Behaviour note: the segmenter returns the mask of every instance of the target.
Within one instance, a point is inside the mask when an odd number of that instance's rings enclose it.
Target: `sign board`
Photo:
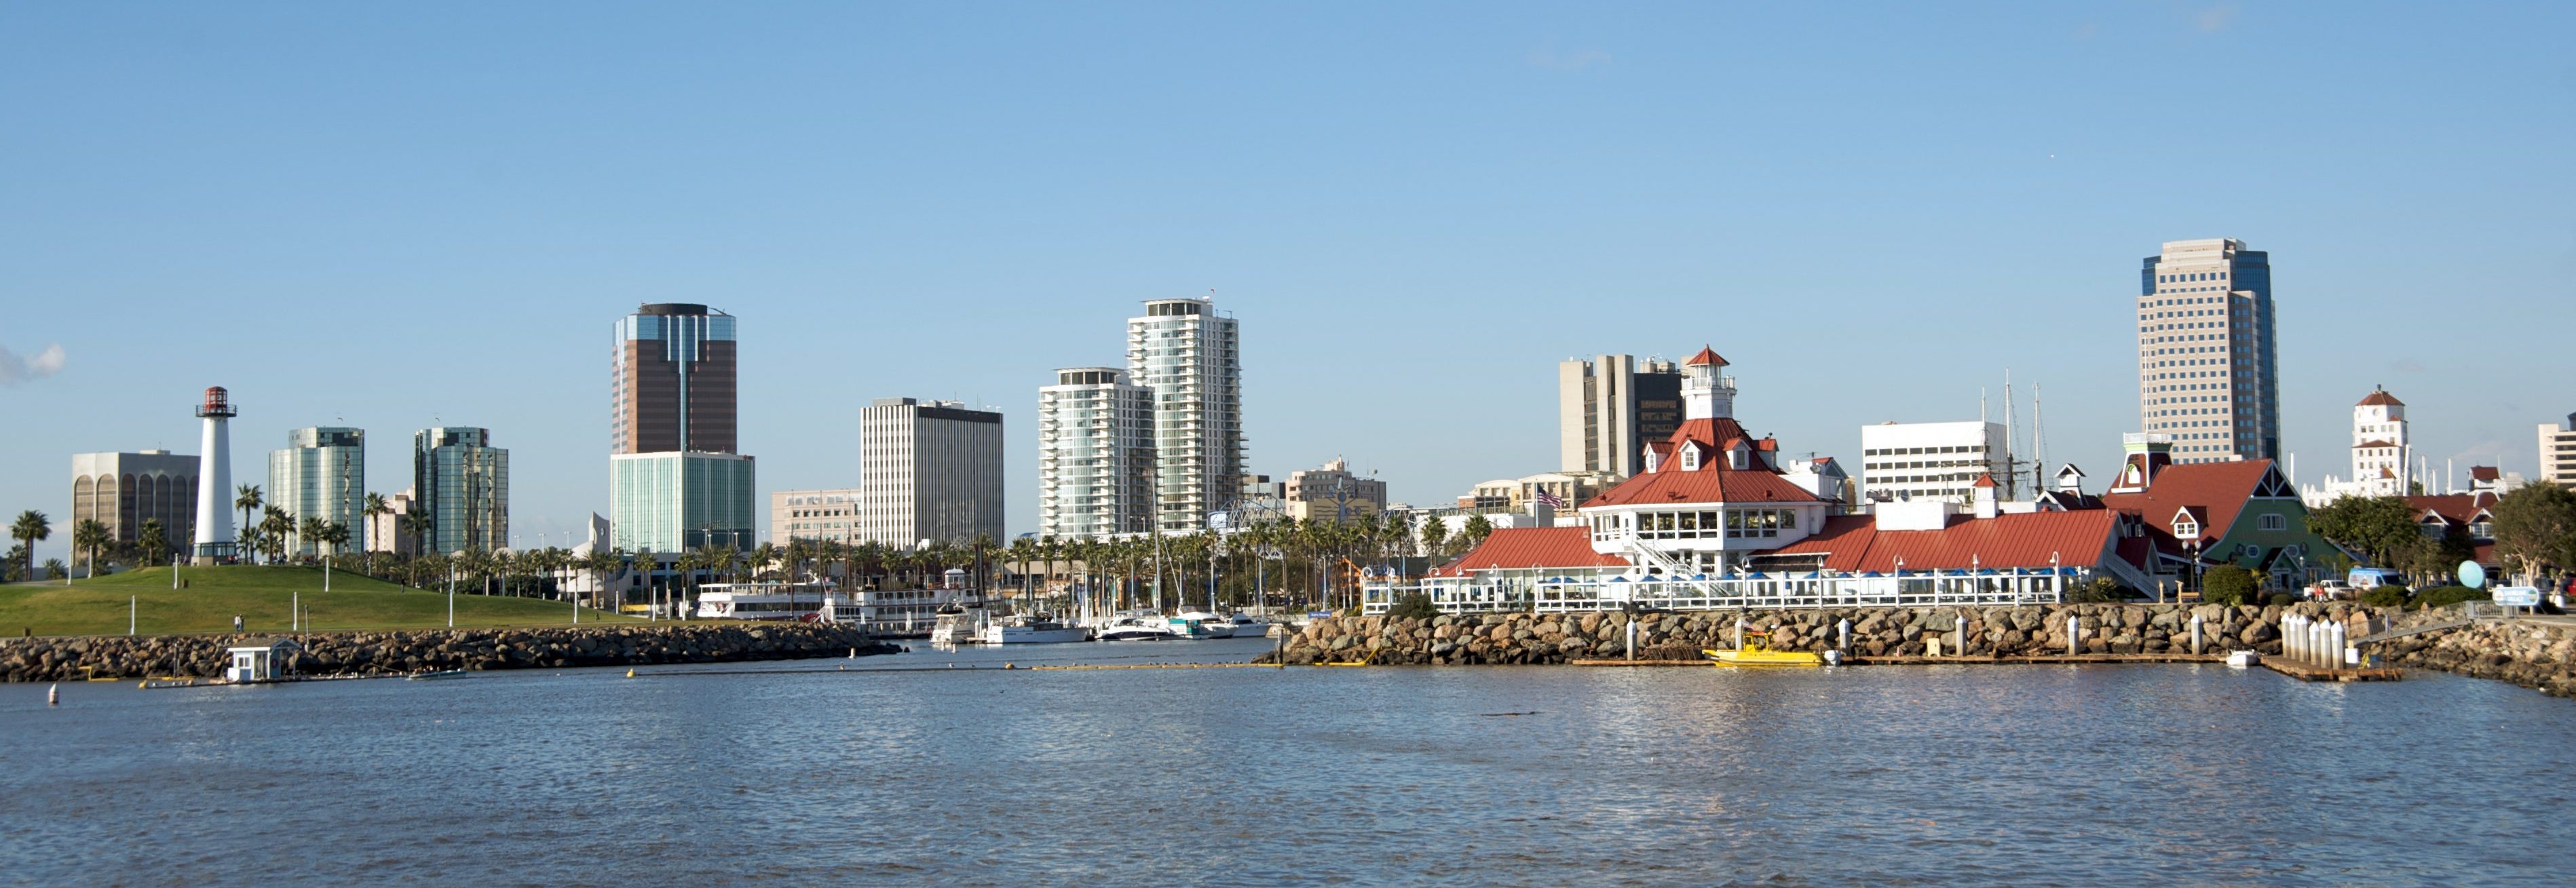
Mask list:
[[[2483,567],[2474,561],[2464,561],[2457,567],[2457,575],[2460,585],[2473,589],[2484,588],[2487,579]]]
[[[2538,587],[2524,586],[2508,586],[2492,589],[2494,603],[2505,606],[2536,607],[2541,599]]]

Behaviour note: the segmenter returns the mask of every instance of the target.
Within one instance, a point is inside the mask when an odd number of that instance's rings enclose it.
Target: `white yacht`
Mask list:
[[[1083,627],[1032,615],[1014,615],[993,620],[984,627],[977,639],[982,643],[995,645],[1080,642],[1091,639],[1090,631]]]
[[[928,640],[934,647],[950,647],[979,641],[982,632],[986,627],[985,612],[982,607],[968,608],[941,608],[936,615],[936,620],[929,633]]]
[[[1228,637],[1245,638],[1266,637],[1273,626],[1263,617],[1240,613],[1221,618],[1229,631]]]
[[[1094,638],[1105,641],[1161,640],[1179,637],[1168,622],[1162,616],[1147,614],[1121,614],[1111,619],[1096,630]]]
[[[1236,630],[1235,626],[1230,618],[1218,614],[1201,611],[1188,611],[1171,618],[1169,623],[1185,637],[1214,639],[1234,637]]]

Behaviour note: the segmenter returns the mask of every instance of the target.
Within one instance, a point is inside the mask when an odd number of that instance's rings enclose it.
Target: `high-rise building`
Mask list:
[[[632,552],[673,553],[712,545],[744,552],[756,546],[756,468],[753,457],[733,454],[662,452],[611,455],[611,525],[613,546]]]
[[[861,532],[866,539],[908,549],[924,541],[969,542],[979,536],[1004,537],[1003,421],[1001,413],[967,408],[960,402],[889,398],[876,400],[862,411]]]
[[[1860,486],[1863,497],[1877,501],[1929,499],[1971,503],[1980,477],[1990,476],[1996,483],[2009,484],[2015,481],[2002,423],[1983,421],[1908,423],[1889,422],[1861,427],[1863,456]],[[1998,491],[2007,498],[2015,498],[2012,492]]]
[[[2576,414],[2570,414],[2564,426],[2544,424],[2538,426],[2538,458],[2541,481],[2576,489]]]
[[[289,432],[289,447],[270,452],[266,502],[283,510],[297,525],[292,552],[301,555],[321,555],[326,547],[318,540],[304,538],[301,522],[310,517],[341,524],[350,535],[352,544],[361,543],[357,538],[365,529],[362,523],[365,486],[364,433],[361,429],[333,427],[306,427]]]
[[[2238,239],[2166,241],[2159,255],[2144,258],[2137,308],[2140,400],[2144,433],[2170,437],[2174,462],[2187,463],[2281,457],[2273,302],[2267,252],[2247,250]]]
[[[1155,512],[1154,392],[1129,382],[1122,370],[1110,367],[1082,367],[1056,370],[1056,384],[1039,389],[1039,534],[1054,538],[1087,538],[1152,530]]]
[[[1239,496],[1246,454],[1242,424],[1241,373],[1238,320],[1215,312],[1212,299],[1148,299],[1144,316],[1129,318],[1127,360],[1129,381],[1154,392],[1157,530],[1186,531],[1204,528],[1212,513],[1225,509]]]
[[[191,562],[198,565],[216,564],[237,559],[239,546],[233,529],[232,508],[236,494],[231,484],[228,422],[238,411],[229,403],[227,390],[221,387],[208,387],[195,414],[202,419],[201,453],[195,516],[192,526]]]
[[[1645,444],[1668,439],[1681,423],[1680,370],[1671,362],[1653,358],[1641,362],[1631,355],[1601,355],[1591,359],[1572,358],[1559,363],[1560,471],[1608,473],[1622,478],[1641,471]]]
[[[737,448],[736,318],[699,304],[646,304],[616,324],[612,395],[612,453],[689,452],[734,453]]]
[[[146,450],[138,452],[73,454],[72,462],[72,521],[75,528],[82,521],[96,520],[106,528],[112,540],[124,543],[140,542],[144,522],[159,521],[164,552],[182,555],[190,553],[200,464],[199,457],[173,454],[165,450]],[[74,564],[86,564],[87,553],[74,548]]]
[[[491,551],[508,545],[509,451],[491,446],[490,432],[484,428],[444,427],[419,430],[414,439],[414,487],[422,510],[429,518],[428,551],[445,554],[461,551]]]
[[[407,490],[386,496],[387,513],[368,517],[363,539],[353,537],[353,543],[367,547],[368,551],[390,553],[406,558],[416,556],[421,552],[419,539],[407,531],[404,519],[420,508],[415,491]]]
[[[815,490],[773,491],[770,498],[769,540],[782,547],[793,540],[854,544],[862,540],[858,510],[863,491],[856,489],[823,489]]]

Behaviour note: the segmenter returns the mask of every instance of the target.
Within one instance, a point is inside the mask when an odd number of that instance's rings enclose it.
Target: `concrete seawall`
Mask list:
[[[361,675],[453,669],[478,670],[750,661],[886,653],[900,650],[849,627],[782,623],[766,624],[627,626],[318,633],[292,636],[306,647],[291,662],[291,672],[302,675]],[[266,635],[208,635],[200,636],[105,636],[17,639],[0,642],[0,676],[13,683],[161,676],[213,677],[222,673],[226,647]]]
[[[1637,659],[1699,659],[1703,648],[1732,647],[1735,622],[1741,615],[1748,630],[1767,631],[1771,648],[1820,652],[1837,647],[1838,623],[1851,621],[1846,654],[1861,656],[1923,655],[1934,639],[1944,654],[1983,658],[2091,654],[2191,654],[2191,620],[2200,617],[2206,655],[2252,649],[2271,656],[2281,652],[2279,626],[2286,613],[2347,623],[2350,636],[2442,620],[2446,614],[2369,608],[2350,603],[2310,604],[2283,607],[2157,604],[2080,604],[1977,608],[1857,608],[1771,611],[1662,613],[1637,616]],[[1583,659],[1617,659],[1626,654],[1628,616],[1617,612],[1458,615],[1427,619],[1360,617],[1319,620],[1285,640],[1284,650],[1260,661],[1454,665],[1554,664]],[[2517,624],[2486,624],[2394,640],[2373,651],[2398,664],[2503,680],[2562,696],[2576,692],[2576,631]],[[2071,651],[2068,620],[2075,620]]]

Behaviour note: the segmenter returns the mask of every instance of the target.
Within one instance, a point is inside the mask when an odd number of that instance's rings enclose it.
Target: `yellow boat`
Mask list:
[[[1824,658],[1816,653],[1800,651],[1774,651],[1769,649],[1757,638],[1747,638],[1738,650],[1703,649],[1703,654],[1713,659],[1713,665],[1728,666],[1747,666],[1820,667],[1826,664]],[[1747,632],[1747,636],[1759,636],[1763,634]]]

